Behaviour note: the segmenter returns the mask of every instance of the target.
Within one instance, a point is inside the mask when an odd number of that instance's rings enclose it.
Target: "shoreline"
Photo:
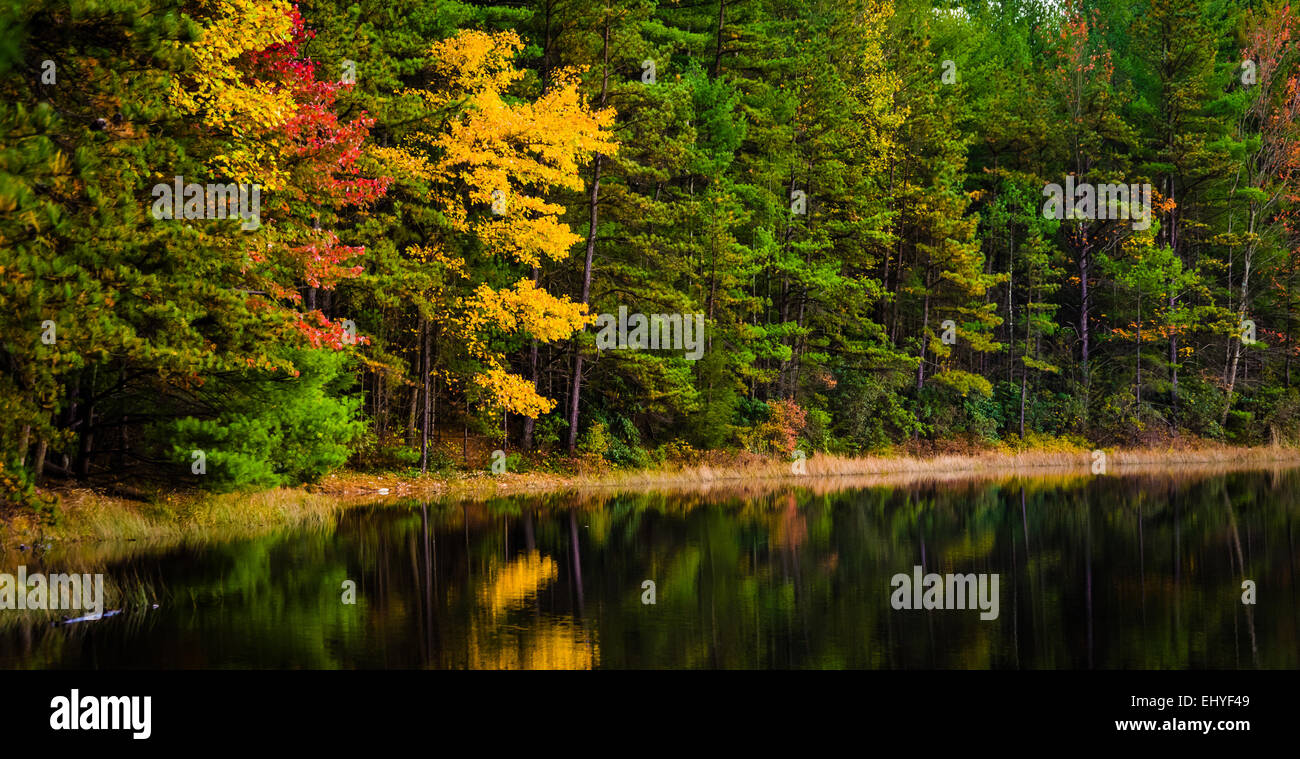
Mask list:
[[[963,455],[843,457],[819,454],[803,461],[805,474],[795,474],[794,463],[762,457],[743,462],[580,473],[529,472],[519,473],[459,472],[451,476],[346,472],[330,475],[312,486],[217,494],[194,491],[159,492],[152,500],[142,501],[77,487],[51,489],[61,497],[57,517],[48,524],[20,512],[0,519],[0,555],[35,545],[124,541],[173,542],[189,539],[220,539],[259,534],[272,529],[326,524],[339,511],[388,499],[479,500],[525,495],[574,495],[598,500],[621,492],[710,493],[719,497],[748,497],[797,487],[824,493],[844,489],[1017,478],[1060,477],[1072,479],[1137,474],[1184,478],[1240,471],[1300,467],[1300,448],[1266,446],[1254,448],[1223,447],[1112,449],[1105,451],[1105,472],[1093,474],[1094,458],[1092,451],[989,451]]]
[[[1039,451],[1010,452],[994,450],[971,454],[944,454],[932,456],[891,455],[850,458],[820,453],[804,461],[805,474],[793,473],[792,462],[769,459],[734,465],[700,464],[632,470],[614,470],[592,474],[531,472],[494,475],[486,472],[460,472],[450,478],[433,475],[409,476],[353,472],[330,475],[317,484],[304,487],[311,492],[342,497],[380,494],[385,487],[391,496],[457,496],[534,494],[544,492],[646,489],[661,491],[702,488],[760,481],[780,486],[795,486],[817,480],[879,479],[882,484],[909,481],[1071,474],[1091,475],[1094,462],[1092,451]],[[1188,470],[1234,471],[1267,468],[1272,464],[1300,464],[1300,449],[1282,446],[1240,447],[1106,449],[1105,474],[1130,473],[1153,467],[1179,466]]]

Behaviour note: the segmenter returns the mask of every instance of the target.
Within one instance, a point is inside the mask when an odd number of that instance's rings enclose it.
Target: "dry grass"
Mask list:
[[[1031,451],[1016,453],[992,451],[965,455],[862,457],[852,458],[819,454],[804,461],[806,474],[794,474],[792,462],[768,460],[735,467],[700,464],[676,468],[613,473],[596,482],[575,484],[575,487],[608,487],[622,490],[645,489],[672,491],[718,488],[749,492],[789,486],[807,487],[820,492],[849,487],[904,485],[920,481],[942,481],[1020,477],[1063,476],[1091,477],[1093,460],[1092,451]],[[1106,450],[1106,474],[1170,474],[1203,476],[1237,470],[1300,466],[1300,449],[1279,447],[1244,448],[1203,446],[1198,448]]]
[[[282,488],[255,493],[205,494],[192,493],[163,495],[154,501],[144,503],[82,489],[62,490],[58,515],[52,523],[41,523],[27,515],[18,515],[0,523],[0,552],[7,553],[22,546],[40,546],[52,541],[90,543],[125,540],[168,544],[183,538],[222,539],[255,535],[277,527],[292,526],[329,526],[339,511],[349,505],[349,500],[329,494]]]
[[[819,454],[805,460],[805,474],[795,474],[791,462],[745,453],[709,452],[700,463],[684,463],[637,471],[600,469],[585,463],[573,474],[468,472],[445,478],[431,475],[423,477],[370,476],[352,473],[327,478],[318,488],[322,492],[353,496],[377,494],[379,487],[388,488],[389,494],[437,499],[458,498],[473,500],[504,495],[601,490],[618,491],[649,490],[668,492],[716,490],[743,494],[796,486],[822,492],[843,488],[902,485],[923,481],[1055,476],[1064,477],[1092,477],[1093,452],[1080,446],[1059,446],[1050,450],[987,450],[975,453],[854,457]],[[1202,476],[1236,470],[1300,465],[1300,449],[1283,447],[1238,447],[1181,444],[1173,448],[1106,449],[1108,474],[1194,475]]]
[[[0,522],[0,564],[6,564],[20,544],[39,545],[50,542],[91,544],[125,540],[172,544],[184,539],[217,540],[258,534],[283,526],[330,528],[338,511],[382,496],[477,500],[508,495],[597,491],[709,492],[743,497],[795,487],[821,493],[846,488],[911,485],[916,482],[995,479],[1048,476],[1074,478],[1091,476],[1092,452],[1083,449],[1012,452],[1005,451],[927,456],[881,456],[854,458],[819,454],[805,460],[806,474],[795,474],[791,462],[745,454],[708,456],[706,462],[635,471],[599,471],[576,474],[531,473],[494,475],[472,471],[447,478],[340,473],[311,488],[278,489],[249,494],[171,493],[144,503],[81,489],[63,491],[58,521],[43,525],[27,515],[15,515]],[[1243,448],[1202,446],[1165,449],[1107,450],[1107,474],[1145,473],[1155,476],[1202,476],[1236,470],[1300,466],[1300,449],[1280,447]]]

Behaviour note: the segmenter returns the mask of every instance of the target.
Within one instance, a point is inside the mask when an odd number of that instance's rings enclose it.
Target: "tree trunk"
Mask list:
[[[599,195],[601,171],[603,156],[598,153],[593,160],[593,176],[590,194],[590,205],[589,226],[586,244],[581,303],[585,305],[589,305],[594,253],[599,215]],[[571,389],[569,416],[568,449],[571,455],[576,452],[583,357],[580,346],[575,339],[575,358]],[[603,52],[604,70],[599,105],[603,107],[607,98],[609,68],[608,64],[610,35],[609,18],[606,14],[603,38]]]
[[[1084,237],[1078,262],[1078,267],[1080,275],[1080,315],[1079,320],[1081,347],[1081,369],[1085,395],[1090,386],[1089,355],[1089,296],[1088,285],[1089,263],[1089,244],[1086,228],[1082,232]]]
[[[531,342],[529,357],[529,371],[534,391],[539,392],[539,377],[538,373],[539,359],[539,342],[534,338]],[[535,424],[535,417],[528,416],[524,419],[521,443],[523,450],[531,450],[533,446],[533,439]],[[533,266],[533,281],[536,286],[539,281],[539,267]]]
[[[31,429],[30,425],[23,425],[20,435],[18,450],[19,457],[17,465],[21,468],[25,465],[26,457],[30,443],[30,433]]]
[[[47,450],[47,441],[42,438],[38,442],[33,469],[33,483],[39,486],[43,473]]]
[[[64,429],[75,429],[79,410],[80,384],[80,378],[69,383],[69,403],[64,416]],[[72,463],[68,448],[59,448],[61,467],[62,471],[61,476],[66,477],[70,474]]]
[[[1141,324],[1142,319],[1141,298],[1140,291],[1137,298],[1137,340],[1135,361],[1136,365],[1136,402],[1139,407],[1139,414],[1142,393],[1141,358],[1142,331]]]
[[[1287,359],[1286,363],[1287,389],[1291,390],[1291,314],[1292,310],[1291,287],[1295,282],[1295,267],[1293,264],[1290,272],[1287,273],[1287,336],[1286,343],[1287,349],[1286,353]]]
[[[1030,367],[1022,362],[1021,373],[1019,421],[1019,435],[1023,442],[1025,435],[1025,421],[1027,386],[1027,377]],[[1032,327],[1032,311],[1030,311],[1033,295],[1033,284],[1031,279],[1027,288],[1026,302],[1026,309],[1027,315],[1025,320],[1026,332],[1026,340],[1023,355],[1028,356],[1031,351]]]
[[[1025,421],[1026,403],[1027,381],[1028,367],[1022,367],[1020,394],[1019,423],[1019,436],[1023,442],[1025,435]]]
[[[1178,400],[1179,396],[1178,383],[1178,367],[1177,363],[1178,339],[1177,333],[1171,329],[1169,353],[1171,384],[1171,417],[1176,420],[1178,413]],[[1171,294],[1169,298],[1169,306],[1171,314],[1176,305],[1176,296]]]
[[[723,34],[725,23],[725,16],[726,0],[719,0],[719,8],[717,20],[716,38],[715,57],[712,68],[711,73],[712,78],[717,78],[720,74],[720,66],[723,44]]]
[[[1233,398],[1242,344],[1242,336],[1230,342],[1230,356],[1227,374],[1227,386],[1225,396],[1225,404],[1220,423],[1226,425]],[[1253,255],[1253,246],[1248,246],[1243,256],[1243,272],[1240,290],[1240,300],[1237,311],[1239,328],[1245,319],[1247,311],[1248,286]],[[1253,214],[1250,229],[1253,234],[1255,227]]]
[[[431,394],[430,390],[431,360],[431,337],[432,329],[425,319],[421,317],[421,327],[420,331],[423,338],[421,381],[424,389],[423,416],[421,428],[421,474],[427,473],[428,469],[429,449],[429,437],[431,422]]]
[[[923,322],[921,332],[920,356],[918,364],[916,388],[918,392],[922,391],[925,376],[924,369],[929,339],[927,332],[928,326],[931,281],[929,263],[927,262],[925,278],[925,293],[923,307]]]
[[[92,373],[92,379],[86,394],[87,400],[80,430],[76,467],[77,475],[82,478],[86,478],[90,471],[90,461],[93,454],[93,445],[95,417],[95,385],[94,378],[97,374],[97,367]]]
[[[417,414],[419,409],[419,402],[421,391],[421,384],[418,379],[412,383],[408,418],[406,428],[406,432],[405,441],[408,446],[412,445],[415,439],[416,433]],[[416,351],[422,350],[423,335],[421,329],[418,337],[420,344]],[[422,360],[418,351],[416,362],[418,366]]]

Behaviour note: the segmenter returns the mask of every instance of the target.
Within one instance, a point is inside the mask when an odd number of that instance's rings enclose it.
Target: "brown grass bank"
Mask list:
[[[157,491],[145,502],[78,488],[57,489],[61,504],[53,521],[37,519],[23,512],[0,516],[0,564],[7,552],[58,542],[148,541],[166,544],[188,539],[215,540],[258,534],[281,527],[328,526],[340,510],[387,496],[470,500],[521,494],[639,491],[700,492],[743,497],[796,487],[822,493],[845,488],[906,485],[923,482],[1051,476],[1093,477],[1094,456],[1090,450],[1063,451],[987,452],[957,455],[845,457],[817,454],[804,461],[801,474],[792,462],[744,454],[702,462],[635,471],[613,470],[581,461],[568,473],[535,472],[515,473],[462,472],[449,476],[408,476],[346,472],[327,477],[320,484],[303,488],[283,488],[252,493],[208,494],[189,491]],[[1145,474],[1184,477],[1213,475],[1230,471],[1300,467],[1300,449],[1284,447],[1237,448],[1204,446],[1195,448],[1106,450],[1105,475]]]

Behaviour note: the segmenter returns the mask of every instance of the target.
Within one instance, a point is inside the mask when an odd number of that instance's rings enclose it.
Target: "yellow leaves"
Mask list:
[[[513,57],[524,47],[524,43],[514,31],[491,33],[475,30],[464,30],[454,37],[439,41],[430,47],[430,54],[437,62],[434,67],[434,73],[448,80],[447,91],[452,94],[467,91],[503,91],[525,74],[513,67]]]
[[[511,217],[479,225],[477,229],[479,238],[490,252],[498,253],[530,266],[538,266],[542,256],[554,260],[561,260],[567,257],[572,246],[581,240],[580,236],[572,232],[569,227],[552,216],[542,216],[534,218]]]
[[[593,152],[611,154],[617,151],[617,143],[609,132],[614,120],[613,110],[591,111],[582,100],[576,75],[571,72],[560,72],[552,89],[535,102],[506,103],[500,90],[488,89],[471,93],[464,109],[450,124],[447,132],[431,140],[431,146],[442,152],[441,167],[482,191],[503,190],[511,186],[544,188],[555,186],[579,189],[583,186],[581,167]]]
[[[567,298],[554,296],[527,278],[522,278],[510,288],[498,290],[481,283],[466,300],[441,304],[456,315],[446,325],[456,334],[464,351],[487,368],[474,376],[473,381],[480,391],[480,402],[534,418],[553,409],[556,402],[539,395],[531,382],[504,369],[502,358],[488,346],[487,336],[493,329],[509,334],[528,334],[546,343],[567,338],[593,320],[584,304],[575,303]],[[407,251],[432,261],[446,262],[448,268],[463,273],[463,261],[431,247],[416,247]]]
[[[508,362],[490,343],[495,335],[528,335],[546,343],[567,338],[592,321],[586,306],[552,295],[525,276],[506,288],[497,281],[469,281],[474,276],[463,255],[473,256],[531,266],[565,258],[582,238],[561,221],[565,208],[546,199],[553,189],[582,190],[585,169],[594,153],[613,154],[618,148],[612,132],[614,110],[592,110],[584,100],[577,71],[557,71],[549,90],[532,102],[509,97],[506,92],[525,75],[513,62],[525,45],[515,33],[466,30],[431,46],[430,88],[403,93],[420,100],[430,113],[427,128],[409,135],[398,148],[372,148],[370,154],[397,178],[426,183],[432,201],[443,217],[442,237],[407,250],[410,259],[459,277],[469,284],[448,281],[426,293],[435,313],[449,315],[444,326],[455,334],[458,350],[483,369],[471,376],[481,404],[533,417],[551,410],[556,403],[538,394],[532,382],[507,371]],[[465,236],[479,243],[465,248]]]
[[[576,303],[565,297],[557,297],[538,287],[530,279],[522,278],[511,289],[495,290],[486,285],[480,285],[469,303],[466,325],[469,330],[478,331],[487,326],[494,326],[508,333],[525,332],[544,342],[550,342],[568,337],[593,320],[584,304]]]
[[[412,260],[440,268],[446,273],[462,278],[469,278],[465,268],[465,259],[458,255],[450,253],[436,243],[432,243],[425,245],[416,245],[406,248],[406,255]]]
[[[498,366],[492,366],[476,375],[474,379],[475,384],[488,395],[495,405],[510,412],[534,418],[550,411],[556,406],[555,401],[544,397],[537,393],[532,383],[520,376],[511,374]]]
[[[425,157],[400,147],[390,147],[368,146],[367,150],[371,156],[379,162],[383,173],[392,176],[398,180],[413,178],[428,181],[434,179],[434,172],[433,168]]]
[[[431,106],[461,101],[438,131],[413,134],[405,150],[375,151],[378,155],[413,176],[447,182],[439,198],[447,209],[463,206],[462,183],[472,201],[485,207],[497,200],[496,215],[558,216],[563,209],[546,204],[538,193],[554,187],[582,189],[581,169],[593,152],[613,153],[618,147],[610,131],[615,116],[612,110],[591,111],[581,97],[577,73],[570,70],[558,72],[550,89],[534,102],[507,102],[502,94],[524,74],[512,64],[523,43],[514,32],[490,33],[468,30],[433,45],[434,81],[441,83],[437,89],[413,91]]]
[[[287,178],[287,172],[278,166],[281,144],[273,133],[297,113],[292,92],[267,82],[249,81],[238,64],[244,54],[291,41],[293,32],[290,4],[285,0],[217,0],[204,5],[213,11],[213,18],[197,41],[188,45],[192,63],[190,77],[173,79],[170,100],[185,112],[199,117],[203,124],[233,137],[231,149],[217,156],[217,170],[238,182],[260,182],[268,190],[279,189]]]
[[[456,231],[474,233],[492,253],[506,256],[526,265],[538,265],[543,258],[559,261],[580,238],[558,220],[564,208],[546,202],[543,195],[550,188],[582,189],[582,169],[593,152],[614,153],[618,146],[610,131],[615,115],[611,108],[593,112],[582,99],[577,72],[568,69],[557,73],[552,87],[534,102],[507,102],[504,92],[524,74],[513,65],[513,58],[524,45],[513,32],[491,33],[469,30],[433,45],[435,90],[415,91],[426,103],[435,106],[461,101],[439,130],[414,134],[403,149],[375,153],[408,175],[439,183],[437,200]]]

